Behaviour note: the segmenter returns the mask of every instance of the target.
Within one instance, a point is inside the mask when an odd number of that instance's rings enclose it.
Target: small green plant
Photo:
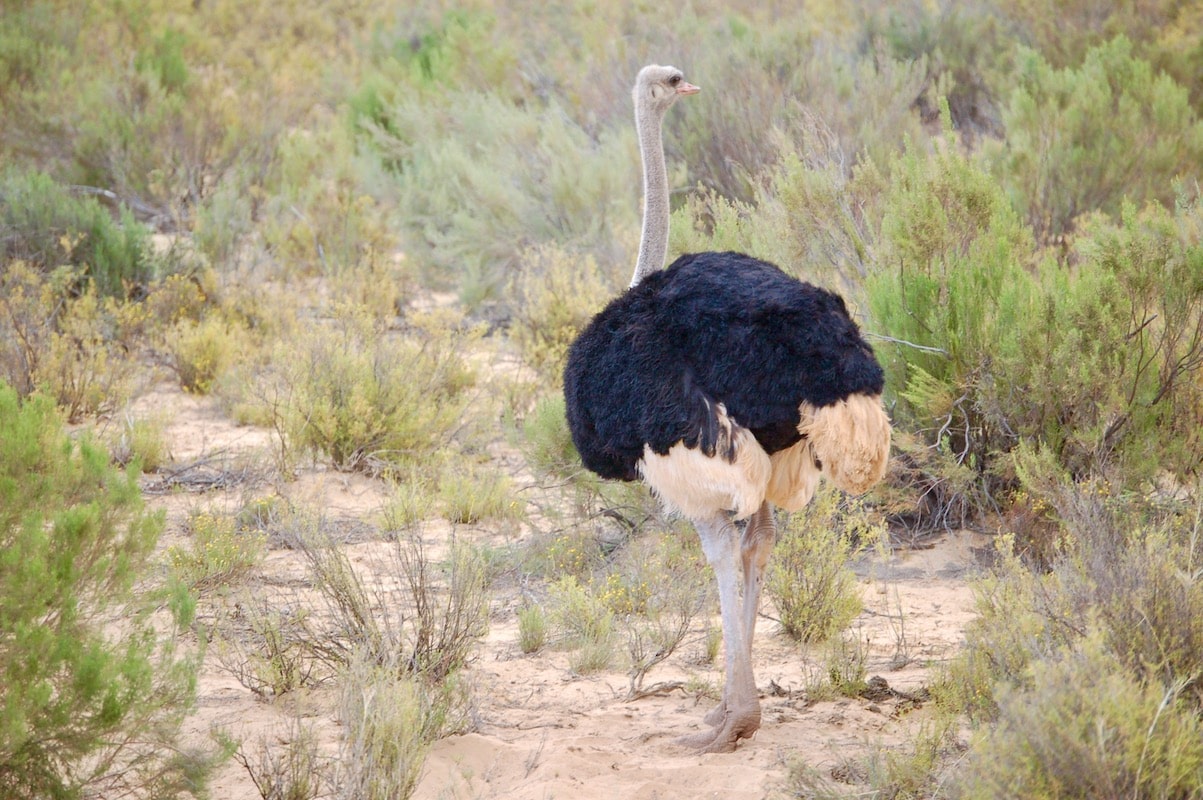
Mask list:
[[[547,615],[543,608],[538,605],[529,605],[519,610],[517,615],[519,630],[519,644],[521,651],[525,654],[534,653],[542,649],[546,642],[548,624]]]
[[[613,571],[597,582],[594,589],[602,603],[613,612],[620,625],[630,659],[628,699],[663,686],[644,689],[644,681],[652,669],[666,660],[678,650],[713,599],[713,578],[701,554],[696,537],[682,536],[678,530],[631,539],[613,561]]]
[[[405,531],[423,521],[436,515],[437,501],[437,490],[416,466],[409,470],[405,476],[393,476],[390,495],[382,510],[383,524],[387,531]]]
[[[486,521],[513,521],[522,515],[522,507],[513,493],[510,479],[504,473],[470,464],[466,469],[447,469],[439,482],[439,497],[443,515],[453,523],[470,524]]]
[[[175,371],[181,387],[188,392],[202,395],[210,393],[216,382],[235,361],[245,346],[245,338],[217,313],[205,317],[200,321],[182,320],[167,335],[167,347],[172,367]]]
[[[263,533],[239,528],[233,517],[204,512],[190,516],[188,526],[192,539],[189,547],[175,546],[170,549],[168,555],[171,567],[177,578],[187,585],[201,589],[210,589],[244,580],[261,560],[266,538]]]
[[[868,644],[859,634],[846,631],[828,641],[825,648],[824,669],[825,677],[831,689],[838,695],[848,697],[856,697],[866,689]]]
[[[468,661],[473,644],[488,631],[489,581],[488,564],[481,550],[459,539],[452,540],[444,564],[433,563],[420,537],[399,537],[394,553],[398,576],[412,612],[408,659],[414,671],[432,681],[439,681],[463,667]]]
[[[399,673],[395,664],[380,664],[375,656],[359,654],[350,660],[342,681],[341,718],[346,730],[339,761],[341,765],[337,779],[344,796],[372,800],[407,800],[415,789],[430,746],[440,731],[442,710],[439,706],[437,693],[432,693],[419,678]]]
[[[571,648],[570,666],[576,672],[583,674],[599,671],[608,667],[613,659],[615,618],[612,611],[573,577],[567,575],[551,586],[551,612],[557,628],[562,632],[564,646]]]
[[[606,670],[612,664],[614,657],[614,641],[607,635],[605,638],[584,640],[571,653],[569,659],[569,668],[576,674],[585,675]]]
[[[290,513],[287,502],[277,495],[269,495],[252,498],[239,509],[235,518],[236,524],[241,529],[261,533],[268,533],[281,526]]]
[[[893,747],[874,746],[867,757],[846,767],[863,778],[863,782],[883,797],[916,798],[939,796],[940,789],[962,756],[961,748],[956,741],[955,733],[961,723],[960,719],[946,710],[938,709],[934,715],[920,725],[918,730],[902,745]]]
[[[534,540],[530,546],[534,562],[533,571],[543,576],[550,578],[569,576],[584,580],[601,565],[604,555],[601,545],[595,536],[579,531],[572,531],[558,534],[548,539]]]
[[[718,657],[722,644],[722,632],[721,628],[713,626],[707,626],[700,657],[703,664],[714,664]]]
[[[137,463],[144,473],[155,473],[163,464],[168,456],[168,447],[164,433],[165,424],[162,418],[157,416],[136,419],[126,415],[121,421],[119,430],[112,448],[114,460],[121,465]]]
[[[774,551],[765,583],[765,591],[777,609],[782,629],[793,639],[803,642],[823,642],[843,630],[863,610],[858,580],[847,566],[850,559],[883,533],[882,527],[858,501],[843,499],[840,492],[824,486],[805,510],[789,517],[783,526],[784,530]]]

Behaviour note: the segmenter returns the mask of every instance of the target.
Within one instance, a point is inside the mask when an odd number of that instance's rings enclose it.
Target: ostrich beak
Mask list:
[[[691,95],[699,92],[700,88],[685,81],[681,81],[676,88],[676,93],[680,95]]]

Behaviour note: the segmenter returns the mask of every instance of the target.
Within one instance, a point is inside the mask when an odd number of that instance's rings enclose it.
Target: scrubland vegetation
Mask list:
[[[719,643],[706,626],[713,602],[698,549],[639,487],[603,483],[583,472],[567,437],[558,383],[566,349],[580,326],[626,284],[638,239],[640,179],[628,90],[639,65],[655,61],[677,64],[704,92],[672,111],[666,133],[674,198],[671,250],[741,249],[843,293],[884,363],[896,442],[888,481],[861,501],[822,493],[810,511],[787,518],[766,593],[787,636],[830,641],[829,687],[864,685],[853,641],[840,636],[860,604],[841,562],[892,532],[898,541],[966,525],[997,534],[995,562],[975,586],[979,613],[962,651],[930,687],[937,712],[911,751],[867,764],[859,797],[1203,797],[1203,242],[1199,184],[1203,146],[1203,2],[951,2],[622,4],[397,3],[324,0],[76,3],[24,0],[0,15],[0,715],[0,793],[7,797],[201,797],[210,769],[240,745],[220,738],[197,750],[177,742],[202,658],[216,658],[267,700],[306,686],[338,686],[345,741],[336,767],[300,727],[286,752],[244,745],[236,752],[264,798],[407,797],[431,741],[472,726],[465,667],[489,620],[489,587],[521,586],[519,649],[569,648],[573,671],[627,668],[633,698],[657,664],[694,636],[712,661]],[[373,529],[396,544],[390,584],[369,583],[335,545],[318,511],[259,496],[237,513],[190,516],[183,545],[156,548],[164,519],[145,510],[138,482],[170,462],[159,419],[131,419],[127,403],[162,379],[218,400],[233,420],[273,431],[273,469],[284,480],[313,463],[389,482],[392,498]],[[222,617],[220,598],[250,580],[270,548],[303,552],[312,596],[308,609],[247,603],[238,619]],[[509,532],[518,545],[498,550],[464,536],[436,552],[421,540],[423,521]],[[828,777],[799,768],[785,793],[801,797],[848,794]],[[498,448],[513,450],[519,469],[499,467]]]

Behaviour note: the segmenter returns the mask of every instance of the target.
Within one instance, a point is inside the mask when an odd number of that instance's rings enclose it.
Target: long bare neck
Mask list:
[[[649,274],[663,267],[667,256],[669,223],[669,192],[662,138],[662,115],[642,103],[637,103],[635,114],[643,167],[644,207],[642,229],[639,253],[630,286],[635,287]]]

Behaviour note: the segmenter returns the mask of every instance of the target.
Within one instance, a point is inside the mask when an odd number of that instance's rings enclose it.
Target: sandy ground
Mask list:
[[[524,656],[517,645],[516,603],[502,593],[494,600],[489,631],[468,670],[475,700],[475,730],[434,744],[415,796],[424,800],[487,798],[550,800],[785,797],[790,765],[803,764],[830,779],[853,772],[848,766],[871,751],[904,746],[931,711],[903,696],[922,690],[933,670],[956,652],[973,611],[968,579],[981,538],[965,533],[947,536],[928,547],[856,563],[866,607],[851,629],[867,649],[868,675],[884,678],[896,695],[816,700],[807,690],[821,679],[823,652],[793,645],[765,618],[758,626],[753,661],[764,710],[762,730],[731,754],[701,756],[680,750],[672,739],[701,729],[701,718],[715,700],[679,689],[627,703],[628,678],[621,669],[583,676],[572,673],[567,652],[548,650]],[[200,510],[238,508],[251,497],[276,494],[320,511],[345,533],[351,562],[369,569],[383,552],[370,534],[388,495],[381,481],[312,468],[285,482],[273,469],[273,439],[267,430],[234,426],[211,399],[191,397],[163,384],[141,398],[132,410],[134,416],[156,414],[165,420],[173,464],[145,481],[156,490],[168,488],[172,468],[195,462],[242,469],[247,478],[233,486],[180,485],[148,496],[149,504],[169,515],[163,548],[183,542],[187,514]],[[334,688],[294,692],[267,703],[245,688],[210,653],[201,678],[198,706],[186,725],[189,736],[201,739],[217,728],[242,740],[248,753],[284,745],[295,732],[297,719],[314,731],[326,752],[336,757],[341,733]],[[244,590],[290,597],[306,582],[304,564],[293,550],[270,549],[260,574]],[[699,664],[697,640],[651,672],[646,683],[677,681],[722,686],[721,668]],[[223,767],[211,789],[216,800],[257,800],[261,797],[247,771],[233,760]],[[237,603],[237,591],[206,595],[201,615]],[[449,524],[430,525],[427,537],[447,536]]]

